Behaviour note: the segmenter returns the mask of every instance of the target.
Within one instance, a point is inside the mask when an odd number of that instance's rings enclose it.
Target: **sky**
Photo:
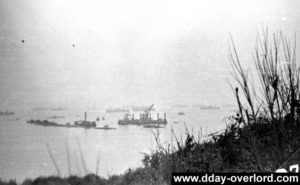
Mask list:
[[[151,104],[201,104],[213,104],[224,103],[234,96],[225,80],[230,77],[230,64],[228,57],[229,34],[232,35],[245,65],[251,64],[256,35],[263,26],[267,26],[271,30],[281,30],[289,36],[299,34],[300,24],[300,2],[296,0],[161,0],[112,0],[108,1],[96,0],[0,0],[0,109],[23,109],[38,106],[111,106]]]

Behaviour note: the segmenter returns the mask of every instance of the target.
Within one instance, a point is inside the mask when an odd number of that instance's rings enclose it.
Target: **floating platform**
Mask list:
[[[55,122],[53,122],[46,120],[30,120],[28,121],[27,122],[27,123],[37,125],[43,126],[62,127],[77,127],[79,126],[72,125],[68,123],[66,124],[59,124]]]
[[[67,124],[59,124],[55,122],[53,122],[46,120],[28,120],[27,123],[35,125],[43,126],[48,127],[57,127],[74,128],[79,128],[96,129],[104,129],[108,130],[112,129],[116,129],[117,128],[105,127],[96,127],[96,123],[94,126],[93,122],[91,123],[83,123],[75,122],[75,124],[65,123]]]
[[[79,127],[89,128],[93,128],[96,127],[96,122],[92,121],[75,121],[74,124],[75,125]]]
[[[84,116],[84,120],[80,121],[76,121],[75,120],[74,125],[81,127],[88,128],[95,128],[96,126],[96,122],[94,121],[87,121],[87,114],[85,111]]]

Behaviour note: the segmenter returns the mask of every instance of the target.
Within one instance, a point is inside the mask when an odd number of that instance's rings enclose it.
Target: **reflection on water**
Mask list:
[[[97,126],[107,125],[118,128],[115,130],[104,130],[77,128],[46,127],[35,125],[27,124],[25,120],[32,119],[46,119],[54,114],[58,116],[65,116],[54,120],[61,124],[78,120],[83,118],[83,113],[74,111],[63,111],[57,112],[42,110],[43,111],[20,112],[13,116],[0,117],[0,177],[4,179],[15,178],[20,181],[30,177],[31,178],[43,175],[50,175],[57,174],[47,150],[47,142],[49,145],[52,153],[60,170],[63,175],[68,175],[68,170],[70,165],[70,174],[84,174],[83,163],[80,157],[80,147],[84,158],[85,163],[90,173],[96,173],[97,159],[100,158],[99,167],[99,174],[103,176],[122,173],[130,167],[136,167],[142,165],[141,160],[143,157],[143,153],[149,153],[155,146],[155,141],[153,135],[152,129],[134,125],[124,126],[117,125],[117,120],[123,117],[122,113],[118,114],[102,114],[95,111],[88,112],[88,120],[95,121],[98,116],[105,116],[105,120],[101,120],[97,122]],[[162,143],[166,143],[171,141],[171,129],[173,128],[176,134],[184,137],[185,123],[188,128],[196,134],[201,130],[205,134],[225,128],[225,123],[222,119],[230,113],[229,109],[225,108],[214,110],[201,110],[197,107],[173,107],[165,110],[155,110],[160,113],[166,112],[168,121],[167,127],[159,129]],[[181,110],[186,115],[177,115]],[[20,120],[15,120],[17,116]],[[71,161],[69,166],[68,161]]]

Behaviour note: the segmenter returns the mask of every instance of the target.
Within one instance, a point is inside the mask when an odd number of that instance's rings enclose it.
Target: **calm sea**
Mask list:
[[[84,164],[89,173],[97,173],[102,176],[106,176],[123,173],[129,168],[135,168],[142,165],[141,161],[144,153],[149,153],[155,148],[156,144],[153,133],[158,131],[155,129],[144,128],[140,126],[118,126],[117,120],[123,117],[122,113],[105,114],[95,109],[88,112],[88,120],[95,120],[97,116],[104,116],[106,120],[101,120],[97,122],[97,126],[108,124],[112,127],[116,127],[116,130],[104,130],[77,128],[46,127],[35,125],[27,124],[25,120],[32,119],[46,119],[50,116],[66,116],[62,119],[55,119],[56,122],[61,123],[71,122],[83,119],[83,113],[78,111],[38,111],[18,112],[13,116],[4,116],[0,117],[0,177],[3,179],[14,179],[21,181],[27,178],[31,178],[57,174],[46,145],[48,145],[62,175],[74,174],[81,175],[85,175]],[[172,127],[178,138],[184,138],[185,126],[196,135],[200,135],[200,129],[203,136],[209,133],[224,129],[226,124],[223,119],[230,114],[232,108],[226,107],[216,110],[200,110],[199,107],[188,106],[186,107],[173,107],[155,111],[161,113],[166,112],[168,121],[167,127],[159,129],[161,143],[166,144],[171,142],[171,132]],[[185,112],[185,115],[177,115],[179,111]],[[99,165],[97,171],[97,160]],[[157,115],[154,111],[153,115]]]

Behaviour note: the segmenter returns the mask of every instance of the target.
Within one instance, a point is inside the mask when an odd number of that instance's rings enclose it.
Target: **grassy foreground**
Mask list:
[[[176,146],[164,146],[160,144],[158,135],[156,138],[157,144],[156,149],[149,154],[145,154],[143,161],[143,167],[135,169],[129,169],[124,174],[112,176],[108,178],[102,178],[93,174],[89,174],[83,177],[73,176],[63,178],[55,176],[49,177],[41,177],[31,180],[26,180],[21,184],[26,185],[42,185],[46,184],[57,185],[63,184],[78,185],[84,184],[91,185],[169,185],[172,172],[274,172],[279,168],[289,169],[289,165],[300,164],[300,79],[299,77],[300,69],[296,64],[296,50],[281,33],[273,34],[269,42],[268,33],[264,32],[261,40],[259,36],[254,55],[257,76],[260,82],[260,87],[251,86],[248,73],[242,66],[242,61],[238,58],[237,50],[232,40],[232,49],[229,56],[232,62],[233,70],[233,75],[238,83],[238,87],[233,88],[237,103],[238,111],[236,115],[232,115],[227,118],[228,124],[226,129],[223,133],[211,135],[209,140],[201,142],[186,130],[186,140],[178,140],[174,134]],[[4,182],[0,181],[0,185],[11,185],[18,184],[14,181]],[[260,93],[254,91],[259,88]]]

